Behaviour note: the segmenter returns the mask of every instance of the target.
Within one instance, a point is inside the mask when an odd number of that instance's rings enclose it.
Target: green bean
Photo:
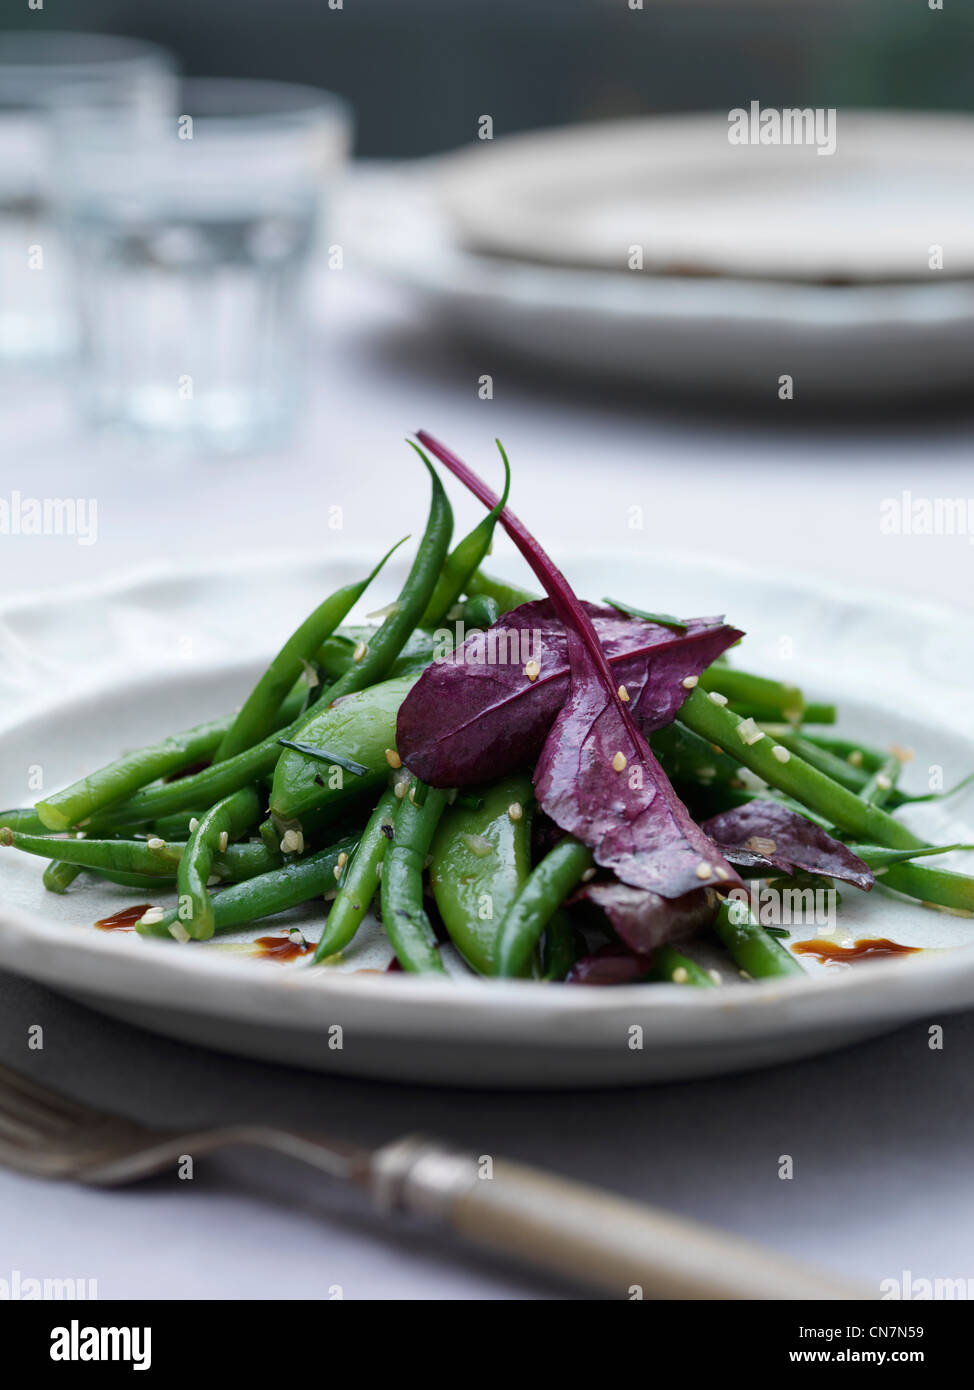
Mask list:
[[[715,751],[709,742],[676,721],[652,732],[649,738],[650,745],[670,779],[678,781],[698,781],[705,785],[728,783],[738,778],[739,763],[721,751]]]
[[[901,772],[901,762],[894,756],[889,756],[875,773],[871,775],[858,794],[861,799],[874,805],[881,806],[886,804]]]
[[[210,806],[233,792],[270,776],[273,772],[282,751],[278,740],[282,731],[277,731],[266,739],[232,758],[209,766],[200,772],[171,783],[144,788],[125,800],[109,806],[93,818],[89,828],[96,833],[149,822],[203,805]],[[307,716],[301,715],[283,731],[288,736],[304,725]]]
[[[427,525],[411,569],[402,587],[398,600],[380,628],[365,644],[363,655],[338,680],[328,693],[330,703],[350,693],[359,691],[384,679],[418,622],[431,598],[448,549],[453,525],[451,508],[438,476],[426,456],[417,448],[432,479],[432,498]]]
[[[489,628],[498,621],[500,614],[499,604],[487,594],[480,594],[467,599],[463,607],[461,616],[465,628],[485,630]]]
[[[351,854],[358,837],[350,836],[314,854],[308,855],[244,882],[232,884],[213,898],[214,930],[217,934],[286,910],[318,896],[335,886],[334,872],[341,854]],[[176,908],[163,912],[155,908],[136,923],[136,929],[140,934],[183,941],[190,939]]]
[[[563,981],[575,963],[578,956],[577,933],[570,914],[565,910],[559,907],[546,924],[542,941],[542,979],[548,981]]]
[[[126,755],[77,782],[37,803],[36,809],[45,826],[50,830],[62,831],[85,820],[101,807],[128,795],[147,783],[212,756],[227,728],[226,720],[217,720],[197,727]]]
[[[742,900],[727,898],[721,904],[712,928],[740,970],[755,979],[804,974],[803,969],[788,950],[762,928]]]
[[[317,650],[331,635],[382,569],[392,554],[404,541],[400,541],[386,553],[366,578],[336,591],[313,611],[291,635],[280,649],[256,684],[214,753],[214,761],[219,762],[233,756],[265,738],[272,731],[280,707],[306,663],[310,662]]]
[[[436,938],[423,904],[423,870],[434,832],[449,798],[448,790],[429,787],[414,779],[408,795],[403,797],[396,811],[392,838],[385,852],[381,882],[381,904],[383,925],[403,969],[410,972],[445,973]]]
[[[802,725],[831,725],[837,722],[837,707],[834,703],[806,702],[801,718]]]
[[[909,862],[875,869],[878,887],[891,890],[916,899],[925,904],[967,917],[974,917],[974,877],[958,872]]]
[[[471,577],[466,586],[466,595],[471,598],[480,595],[485,595],[493,599],[497,603],[501,616],[526,603],[536,601],[539,596],[535,593],[487,575],[479,568]]]
[[[458,599],[490,548],[498,515],[507,502],[510,486],[510,469],[506,453],[498,440],[497,442],[505,467],[505,481],[502,493],[497,503],[457,545],[446,559],[432,594],[419,622],[420,627],[430,629],[438,627]]]
[[[211,897],[207,886],[214,858],[228,847],[229,842],[252,828],[261,815],[260,801],[254,788],[242,788],[214,804],[201,819],[193,832],[179,861],[177,873],[177,885],[179,896],[179,919],[192,939],[205,940],[212,936],[215,922]]]
[[[213,768],[157,786],[147,786],[158,778],[210,758],[234,720],[232,714],[130,753],[42,802],[35,808],[43,829],[60,831],[83,822],[101,830],[143,824],[174,812],[209,804],[236,785],[211,793]],[[283,721],[296,719],[305,691],[300,687],[291,692],[280,712]],[[243,776],[238,786],[265,774],[258,769],[252,776]],[[197,797],[187,793],[200,786],[204,789]],[[218,775],[215,786],[222,786]]]
[[[355,849],[346,863],[314,957],[316,963],[341,950],[353,939],[372,902],[378,888],[391,828],[399,802],[390,789],[381,796]]]
[[[869,773],[877,771],[887,756],[883,751],[861,742],[839,737],[831,734],[825,735],[818,732],[807,732],[804,736],[808,742],[816,745]]]
[[[0,832],[0,846],[11,846],[24,852],[48,858],[56,851],[59,862],[73,865],[84,872],[121,873],[147,879],[176,879],[179,864],[186,847],[185,843],[161,842],[155,844],[150,840],[97,839],[93,838],[70,839],[36,836],[3,828]],[[228,845],[225,852],[217,855],[213,862],[213,872],[223,878],[238,881],[264,872],[282,862],[280,852],[269,852],[262,843]]]
[[[697,733],[727,750],[732,749],[735,758],[767,782],[864,842],[888,845],[893,848],[910,848],[924,844],[912,832],[879,807],[864,802],[848,789],[767,736],[748,743],[751,731],[740,732],[741,720],[702,691],[694,689],[681,708],[681,721]],[[784,762],[772,751],[776,746],[788,755]]]
[[[715,982],[707,972],[694,961],[684,955],[671,946],[665,945],[653,951],[649,979],[657,982],[674,983],[706,988],[715,988]]]
[[[711,666],[700,674],[699,687],[708,691],[714,690],[726,696],[729,702],[769,711],[761,718],[772,719],[780,717],[795,722],[801,718],[805,705],[803,693],[798,687],[726,666]]]
[[[869,774],[860,767],[854,765],[791,730],[767,728],[765,733],[776,743],[849,790],[859,794],[869,781]]]
[[[532,954],[545,926],[594,862],[591,850],[575,838],[568,835],[543,857],[532,871],[518,895],[509,906],[499,927],[495,969],[495,974],[502,977],[516,977],[525,974],[529,968]]]
[[[43,835],[50,834],[49,829],[41,819],[34,808],[13,808],[6,811],[0,812],[0,829],[10,829],[26,833]]]
[[[79,866],[58,860],[52,860],[45,868],[42,879],[45,890],[62,895],[82,871]]]

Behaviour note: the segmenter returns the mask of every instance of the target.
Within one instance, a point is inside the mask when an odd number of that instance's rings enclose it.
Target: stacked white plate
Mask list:
[[[730,144],[727,112],[602,123],[480,142],[446,157],[406,166],[362,184],[350,210],[345,240],[352,254],[419,293],[452,333],[539,365],[660,388],[777,399],[780,376],[793,378],[795,398],[921,397],[968,391],[974,364],[974,117],[839,110],[834,154],[820,154],[817,145]]]

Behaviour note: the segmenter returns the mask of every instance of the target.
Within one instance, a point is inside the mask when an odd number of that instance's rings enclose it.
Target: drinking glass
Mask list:
[[[0,35],[0,364],[37,365],[68,354],[75,340],[66,275],[65,257],[51,217],[51,169],[48,138],[50,113],[53,106],[68,120],[73,112],[113,111],[124,117],[161,113],[174,105],[176,92],[174,63],[166,51],[149,43],[114,36],[63,32],[15,32]]]
[[[93,422],[204,446],[231,450],[281,442],[288,437],[302,399],[306,350],[307,274],[319,231],[322,203],[348,150],[350,123],[344,103],[327,93],[294,84],[219,78],[187,81],[173,119],[69,121],[58,135],[59,201],[64,235],[74,256],[82,332],[79,385],[81,407]]]

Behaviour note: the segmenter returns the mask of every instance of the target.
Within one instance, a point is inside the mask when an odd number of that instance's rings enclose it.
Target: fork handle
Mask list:
[[[406,1138],[380,1149],[373,1157],[371,1187],[378,1206],[436,1217],[473,1243],[593,1287],[616,1298],[825,1300],[869,1297],[868,1292],[840,1285],[837,1281],[735,1236],[543,1171],[504,1161],[480,1160],[419,1138]]]

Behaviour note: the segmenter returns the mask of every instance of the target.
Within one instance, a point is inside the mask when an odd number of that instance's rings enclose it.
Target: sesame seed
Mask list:
[[[528,680],[532,682],[536,681],[540,673],[540,666],[538,662],[532,659],[527,662],[524,668],[524,673]]]
[[[389,766],[394,769],[398,769],[402,767],[401,759],[395,749],[387,748],[385,751],[385,758]]]
[[[690,690],[696,687],[699,681],[699,676],[695,675],[686,676],[682,681],[682,685],[685,689]]]
[[[158,907],[152,906],[144,913],[140,919],[140,923],[144,925],[151,925],[162,921],[165,915],[163,909]]]
[[[686,983],[690,977],[685,967],[679,965],[672,973],[671,978],[673,982],[680,984]]]
[[[285,832],[280,843],[281,852],[285,854],[294,853],[303,853],[304,849],[304,837],[301,831],[291,829]]]
[[[713,866],[707,861],[701,860],[696,867],[696,875],[699,879],[704,880],[710,878],[713,873]]]
[[[915,757],[915,752],[912,748],[894,743],[890,745],[890,753],[897,758],[900,762],[905,763],[912,761]]]
[[[523,808],[521,803],[515,801],[508,806],[507,813],[511,821],[516,822],[520,821],[523,816]]]
[[[343,851],[338,854],[337,863],[339,868],[343,868],[348,860],[347,852]]]
[[[893,784],[890,777],[885,774],[881,773],[876,776],[876,786],[883,790],[890,790]]]
[[[337,890],[329,890],[322,895],[324,901],[333,901],[337,896]]]
[[[781,763],[787,763],[790,759],[790,751],[786,748],[780,745],[774,745],[771,750],[773,757]]]
[[[147,845],[150,850],[157,851],[165,848],[166,842],[164,839],[157,837],[152,837],[147,840]]]
[[[621,684],[618,688],[618,698],[623,702],[629,702],[629,695],[625,685]]]
[[[722,866],[718,865],[715,868],[715,872],[717,877],[722,880],[727,880],[730,876],[729,871]]]
[[[181,921],[177,919],[170,923],[168,930],[171,936],[177,941],[183,944],[191,940],[190,934]]]
[[[759,729],[753,718],[746,718],[741,720],[737,727],[737,733],[748,747],[754,745],[766,736],[763,730]]]
[[[847,760],[853,767],[860,767],[863,762],[863,753],[859,750],[853,750],[848,755]]]
[[[719,973],[715,968],[711,968],[706,972],[715,985],[722,985],[722,978]]]
[[[596,867],[591,866],[583,872],[581,878],[583,882],[589,882],[596,876]]]
[[[716,691],[709,692],[709,697],[712,702],[720,706],[725,706],[729,703],[727,697]]]
[[[739,973],[742,978],[748,980],[753,980],[753,976],[749,972],[745,970],[740,970]]]
[[[612,767],[617,772],[621,772],[627,767],[627,760],[625,756],[621,751],[617,751],[612,760]]]
[[[486,857],[491,854],[493,848],[490,841],[481,835],[471,834],[464,834],[461,838],[471,853],[478,857]]]
[[[337,882],[340,879],[342,871],[340,866],[337,863],[333,868],[333,875]]]
[[[229,841],[229,836],[227,831],[222,831],[218,840],[219,853],[225,853],[227,849]]]
[[[393,789],[395,797],[401,801],[405,796],[409,785],[407,781],[401,780],[396,782]]]
[[[746,848],[757,854],[767,856],[775,853],[777,847],[774,839],[768,837],[756,836],[752,836],[746,842]]]
[[[360,640],[356,645],[352,654],[352,658],[356,663],[361,662],[365,655],[367,650],[367,644],[363,641]]]

